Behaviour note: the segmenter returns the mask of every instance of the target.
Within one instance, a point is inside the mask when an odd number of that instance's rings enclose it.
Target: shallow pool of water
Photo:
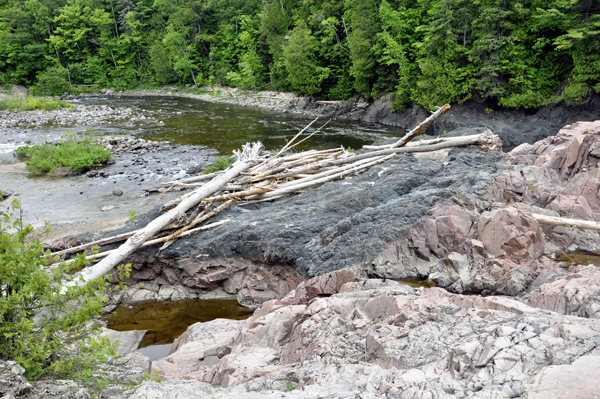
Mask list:
[[[569,266],[582,265],[591,265],[600,266],[600,255],[581,252],[567,253],[563,253],[557,254],[555,261],[558,262],[566,262]]]
[[[148,347],[154,345],[161,345],[170,344],[184,332],[191,325],[198,322],[205,322],[220,318],[239,320],[246,319],[252,315],[252,311],[238,304],[236,300],[183,300],[172,302],[147,302],[121,305],[110,315],[106,317],[108,327],[116,331],[149,330],[140,344],[140,348]]]

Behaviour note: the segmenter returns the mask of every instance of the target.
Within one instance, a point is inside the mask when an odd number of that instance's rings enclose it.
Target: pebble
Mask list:
[[[112,192],[113,195],[116,196],[121,196],[123,195],[123,191],[119,189],[113,189]],[[116,182],[117,181],[113,182],[116,183]]]

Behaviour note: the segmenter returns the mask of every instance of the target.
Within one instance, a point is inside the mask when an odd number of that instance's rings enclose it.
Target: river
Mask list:
[[[133,209],[139,214],[148,210],[156,204],[157,196],[147,196],[140,187],[176,177],[182,178],[192,165],[209,162],[216,153],[230,155],[233,149],[238,149],[246,142],[261,141],[267,149],[278,149],[315,118],[254,108],[207,102],[190,98],[154,96],[79,97],[72,103],[79,105],[132,109],[132,118],[82,124],[76,123],[58,126],[50,124],[34,127],[10,128],[0,133],[0,189],[9,189],[18,194],[22,204],[24,222],[40,227],[45,222],[57,224],[125,219]],[[152,158],[154,165],[171,164],[171,160],[181,160],[172,174],[157,174],[148,168],[135,171],[131,166],[133,158],[118,159],[116,164],[105,168],[110,177],[105,179],[76,176],[67,178],[35,177],[28,175],[13,154],[16,148],[29,142],[35,144],[47,141],[55,142],[66,132],[102,136],[131,136],[148,140],[169,141],[173,146],[166,152]],[[334,148],[342,146],[356,149],[378,140],[404,135],[404,130],[375,125],[332,120],[323,129],[298,146],[297,150]],[[312,132],[328,120],[320,118],[306,132]],[[125,195],[115,198],[112,194],[113,189],[122,190]],[[110,212],[101,211],[105,206],[114,207]],[[131,177],[133,172],[138,174],[135,183]]]

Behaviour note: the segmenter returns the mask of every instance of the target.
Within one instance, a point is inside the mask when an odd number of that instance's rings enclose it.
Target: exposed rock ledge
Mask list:
[[[224,295],[237,296],[240,303],[254,308],[264,301],[282,297],[300,282],[302,276],[310,277],[352,266],[364,268],[371,277],[428,280],[452,292],[490,294],[515,296],[527,303],[554,311],[588,317],[599,317],[600,273],[594,266],[572,266],[553,260],[558,256],[600,255],[600,237],[593,231],[541,225],[531,216],[531,212],[553,216],[559,215],[589,220],[600,220],[600,149],[600,121],[580,123],[566,127],[555,136],[530,145],[524,143],[505,156],[483,152],[476,148],[451,150],[447,158],[420,160],[411,155],[400,155],[359,175],[271,203],[232,207],[218,217],[232,220],[213,230],[179,240],[161,253],[149,247],[127,260],[135,266],[129,285],[144,284],[146,292],[128,295],[128,301],[180,298],[180,293],[170,298],[161,287],[182,286],[193,297],[200,297],[218,288]],[[140,225],[157,215],[156,211],[141,218]]]
[[[365,279],[363,270],[357,268],[338,271],[309,280],[282,299],[265,302],[250,319],[244,321],[218,320],[193,325],[173,346],[171,355],[151,365],[167,381],[162,383],[144,382],[130,398],[139,399],[176,397],[181,398],[269,398],[273,397],[308,398],[573,398],[594,398],[600,387],[600,321],[563,315],[530,307],[509,297],[487,297],[453,294],[439,288],[415,289],[389,280]],[[219,358],[216,365],[204,366],[210,357]]]

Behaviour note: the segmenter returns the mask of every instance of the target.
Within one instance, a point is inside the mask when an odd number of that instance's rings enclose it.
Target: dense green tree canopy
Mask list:
[[[393,93],[395,108],[400,109],[412,101],[430,109],[445,103],[473,99],[503,106],[533,108],[562,101],[575,103],[584,102],[600,91],[600,3],[596,0],[380,0],[136,0],[0,0],[0,83],[36,84],[68,79],[68,85],[93,84],[123,88],[140,85],[187,84],[220,84],[246,88],[269,87],[279,90],[291,90],[302,95],[319,95],[331,99],[346,99],[357,93],[367,98],[376,98],[383,93]]]

